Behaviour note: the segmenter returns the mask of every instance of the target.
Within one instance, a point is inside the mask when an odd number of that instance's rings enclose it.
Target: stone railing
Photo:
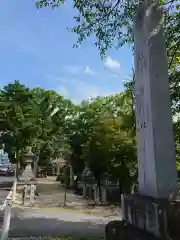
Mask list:
[[[122,219],[139,228],[153,234],[158,237],[163,237],[165,238],[172,237],[173,234],[180,236],[179,224],[180,222],[180,203],[178,200],[174,201],[170,201],[159,199],[155,199],[150,197],[146,197],[135,195],[125,195],[127,194],[121,196]]]
[[[118,184],[111,184],[113,183],[106,185],[101,184],[101,204],[105,204],[103,205],[109,204],[120,203],[121,199],[120,190],[119,186],[116,185]],[[98,188],[97,184],[85,183],[82,181],[78,181],[75,188],[76,193],[77,193],[84,196],[84,197],[95,200],[96,198],[96,202],[99,202],[98,197],[100,198],[99,188]]]
[[[16,192],[16,188],[17,182],[15,177],[13,184],[13,185],[6,198],[5,199],[4,203],[0,206],[0,211],[3,216],[3,223],[1,233],[1,240],[7,240],[8,238],[9,229],[10,225],[11,213],[11,209],[14,199],[15,201]]]

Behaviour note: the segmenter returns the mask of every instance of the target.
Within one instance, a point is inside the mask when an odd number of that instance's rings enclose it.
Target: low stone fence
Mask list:
[[[122,195],[121,198],[122,216],[123,220],[124,220],[135,226],[152,234],[158,237],[163,237],[163,239],[168,239],[174,235],[180,239],[180,201],[176,200],[177,201],[170,201],[159,199],[155,199],[151,197],[146,197],[135,195]]]
[[[84,185],[83,181],[76,181],[75,184],[74,189],[76,194],[83,195],[83,185]]]
[[[107,202],[110,203],[120,203],[121,199],[120,187],[115,184],[111,184],[107,186],[106,190],[107,198]]]
[[[101,200],[106,204],[110,203],[112,204],[116,203],[120,203],[121,199],[120,188],[115,184],[109,184],[109,185],[105,187],[101,186]],[[80,195],[86,195],[86,199],[87,198],[94,200],[95,200],[94,194],[96,189],[96,196],[98,195],[100,199],[100,193],[98,188],[97,190],[97,185],[90,184],[86,184],[86,194],[83,193],[83,190],[84,186],[85,186],[83,181],[79,181],[76,183],[75,192],[76,193]],[[103,200],[104,198],[104,202]]]

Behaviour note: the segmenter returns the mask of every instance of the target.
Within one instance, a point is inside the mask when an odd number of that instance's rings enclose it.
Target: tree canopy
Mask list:
[[[0,142],[5,144],[5,148],[9,155],[12,161],[22,161],[20,157],[23,150],[30,144],[33,148],[33,152],[39,156],[39,165],[42,166],[50,164],[51,160],[61,156],[64,150],[70,150],[71,154],[68,159],[72,165],[76,175],[81,176],[83,170],[86,163],[90,166],[91,170],[98,181],[102,179],[105,173],[113,180],[119,180],[122,191],[129,192],[132,186],[137,180],[137,163],[135,133],[135,123],[134,106],[131,88],[128,88],[123,92],[109,96],[99,97],[89,100],[83,101],[77,105],[73,104],[70,100],[66,99],[54,91],[46,90],[39,88],[30,89],[23,85],[18,80],[4,86],[0,91],[0,95],[1,99],[0,103],[1,131]],[[180,171],[179,130],[179,121],[174,122],[175,138],[177,149],[177,166]]]
[[[114,179],[124,179],[124,183],[129,181],[129,187],[131,186],[132,178],[136,174],[137,162],[135,144],[135,134],[134,127],[135,121],[133,111],[132,100],[128,92],[125,92],[111,96],[99,97],[83,102],[78,105],[73,104],[70,100],[64,98],[54,91],[49,91],[39,88],[30,89],[23,85],[18,80],[6,85],[0,90],[1,104],[0,112],[1,120],[1,134],[0,141],[5,144],[6,149],[12,161],[15,161],[15,156],[17,156],[16,162],[20,160],[21,151],[27,146],[32,145],[34,153],[39,154],[39,165],[46,165],[50,163],[51,159],[54,159],[62,154],[62,149],[71,149],[71,156],[69,160],[72,164],[77,175],[81,174],[84,168],[84,164],[88,162],[96,178],[100,179],[103,174],[108,173]]]
[[[134,0],[117,0],[113,1],[107,0],[93,0],[89,1],[85,0],[73,0],[72,2],[73,6],[78,12],[77,16],[73,16],[76,21],[76,24],[72,30],[72,32],[76,33],[78,37],[78,42],[73,46],[77,46],[80,44],[86,39],[92,35],[96,37],[94,44],[98,47],[102,56],[104,56],[106,52],[109,48],[114,47],[118,48],[122,46],[127,43],[132,44],[133,42],[133,19],[135,15],[137,7],[140,1]],[[180,61],[179,54],[180,42],[179,38],[180,28],[180,13],[179,11],[180,5],[178,0],[158,0],[159,4],[163,6],[165,18],[165,32],[167,41],[167,45],[169,50],[167,55],[171,56],[170,65],[175,61]],[[67,1],[64,0],[36,0],[36,4],[38,8],[46,7],[50,7],[55,8],[59,7]]]

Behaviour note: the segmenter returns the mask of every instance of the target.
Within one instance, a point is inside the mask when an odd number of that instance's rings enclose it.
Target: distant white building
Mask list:
[[[5,166],[10,165],[10,161],[8,155],[8,153],[4,152],[4,149],[0,149],[0,166]]]

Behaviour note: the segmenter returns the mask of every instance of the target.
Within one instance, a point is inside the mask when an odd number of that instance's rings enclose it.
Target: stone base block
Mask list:
[[[122,203],[122,218],[129,223],[138,228],[146,231],[158,237],[163,237],[163,239],[167,239],[172,238],[179,236],[178,239],[180,239],[180,201],[176,200],[172,201],[161,199],[154,199],[154,198],[135,195],[122,195],[121,201]]]
[[[107,224],[105,228],[105,240],[157,240],[157,238],[156,237],[141,230],[131,225],[124,221],[112,221]]]

